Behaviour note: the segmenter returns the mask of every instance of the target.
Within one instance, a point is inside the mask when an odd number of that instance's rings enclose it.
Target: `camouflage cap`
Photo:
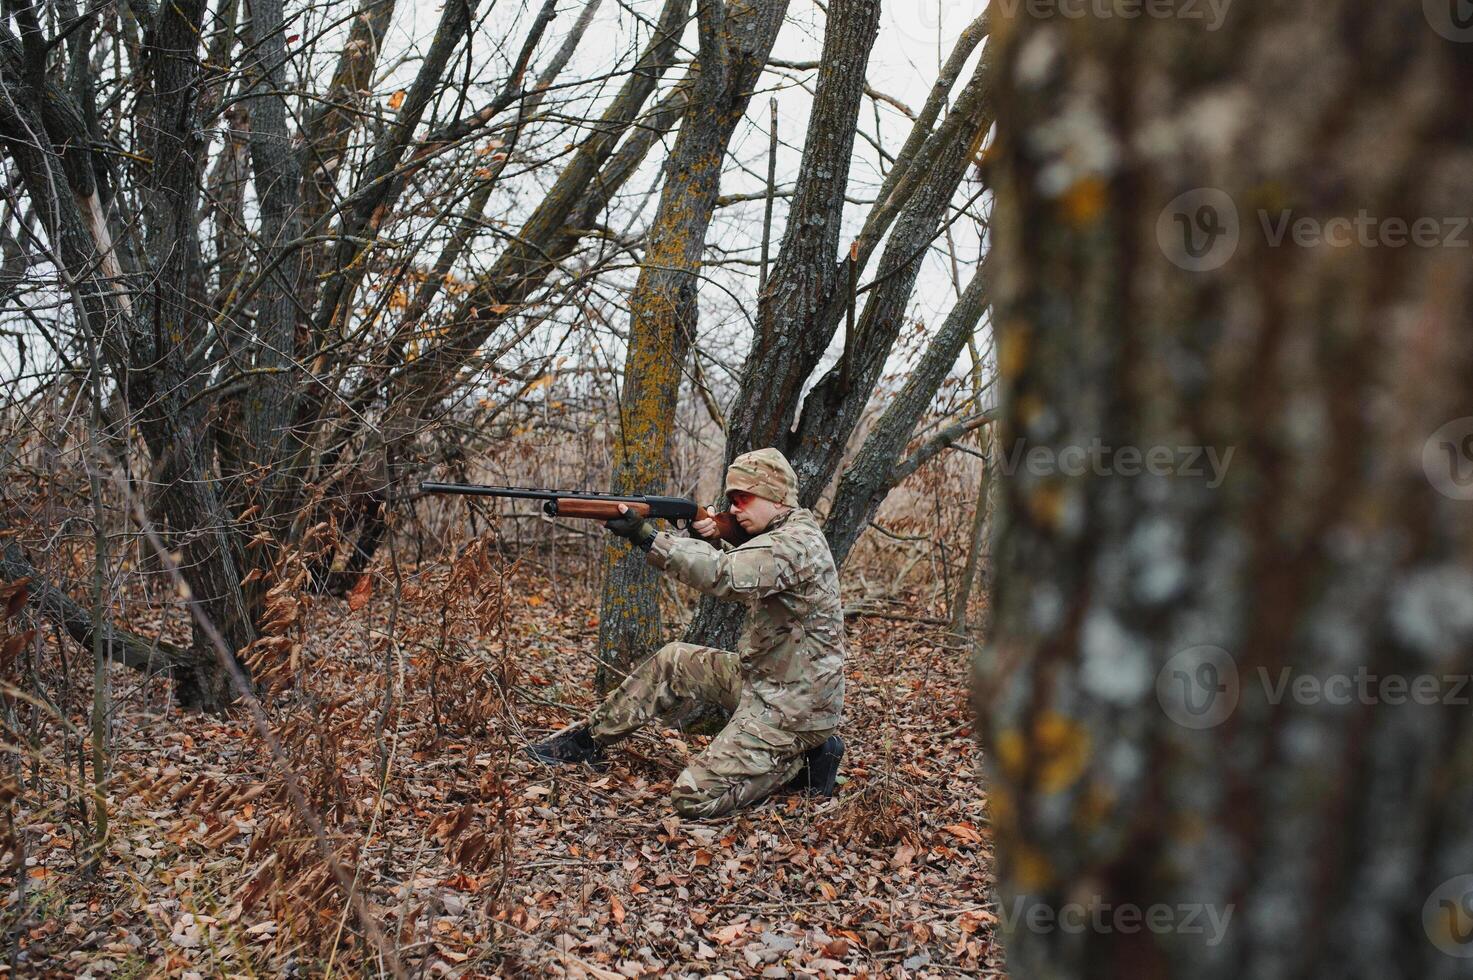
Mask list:
[[[728,468],[726,479],[726,491],[739,490],[748,492],[788,507],[798,507],[797,479],[794,471],[782,453],[774,448],[764,448],[745,453],[737,457]]]

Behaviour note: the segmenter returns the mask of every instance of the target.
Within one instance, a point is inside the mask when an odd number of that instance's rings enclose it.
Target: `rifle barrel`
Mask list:
[[[574,499],[590,499],[614,502],[637,503],[645,501],[646,497],[620,495],[582,490],[569,490],[430,482],[422,482],[420,486],[421,492],[459,494],[541,500]]]

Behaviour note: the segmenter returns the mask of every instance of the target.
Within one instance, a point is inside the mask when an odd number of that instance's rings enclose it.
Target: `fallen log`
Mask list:
[[[63,630],[86,651],[92,651],[94,625],[92,615],[68,595],[67,591],[50,583],[28,562],[19,546],[11,541],[0,552],[0,580],[11,581],[28,578],[29,603],[42,616]],[[201,658],[192,651],[156,638],[149,638],[126,630],[108,621],[103,621],[102,643],[112,659],[150,675],[180,669],[192,672],[201,666]]]

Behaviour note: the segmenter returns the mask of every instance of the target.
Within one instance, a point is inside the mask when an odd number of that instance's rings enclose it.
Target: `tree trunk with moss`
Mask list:
[[[998,866],[996,904],[1011,974],[1020,978],[1467,977],[1473,942],[1473,726],[1464,684],[1473,665],[1473,511],[1466,474],[1473,468],[1473,262],[1446,237],[1473,201],[1473,47],[1415,0],[1232,5],[1217,31],[1194,19],[1030,19],[1021,14],[1000,24],[994,275],[1004,410],[993,646],[977,661],[977,697]],[[1420,217],[1430,231],[1421,248],[1406,233]]]
[[[786,10],[788,0],[764,0],[730,11],[718,0],[700,0],[700,62],[690,104],[664,171],[664,184],[631,303],[632,317],[620,412],[620,435],[613,489],[620,493],[661,493],[668,479],[668,449],[680,384],[697,321],[696,293],[706,234],[716,202],[727,146],[769,55]],[[653,652],[661,637],[656,573],[642,554],[618,539],[606,546],[596,685],[600,693],[617,684],[630,668]]]

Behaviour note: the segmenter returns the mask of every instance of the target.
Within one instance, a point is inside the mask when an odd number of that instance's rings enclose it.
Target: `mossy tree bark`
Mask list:
[[[632,316],[620,410],[620,439],[613,486],[615,493],[661,492],[668,478],[669,439],[681,380],[697,321],[696,291],[707,229],[715,207],[727,146],[768,58],[787,9],[787,0],[764,0],[738,8],[726,8],[720,0],[701,0],[698,12],[700,31],[700,62],[688,109],[664,171],[664,183],[631,303]],[[614,541],[606,548],[596,685],[601,692],[618,683],[631,667],[652,653],[660,639],[657,574],[626,542]]]
[[[1473,504],[1462,498],[1473,421],[1473,262],[1447,235],[1473,199],[1473,49],[1435,30],[1417,1],[1321,0],[1311,3],[1233,5],[1216,32],[1190,19],[1028,19],[1029,4],[1000,24],[994,279],[1005,411],[999,447],[1005,462],[996,538],[995,643],[977,661],[977,699],[997,857],[997,896],[1011,974],[1025,977],[1467,977],[1470,895],[1456,877],[1473,872],[1473,719],[1458,680],[1473,671]],[[1439,230],[1418,247],[1406,232],[1420,217]],[[1061,925],[1070,904],[1084,909],[1083,929]],[[1274,230],[1287,217],[1301,229],[1276,242]]]

